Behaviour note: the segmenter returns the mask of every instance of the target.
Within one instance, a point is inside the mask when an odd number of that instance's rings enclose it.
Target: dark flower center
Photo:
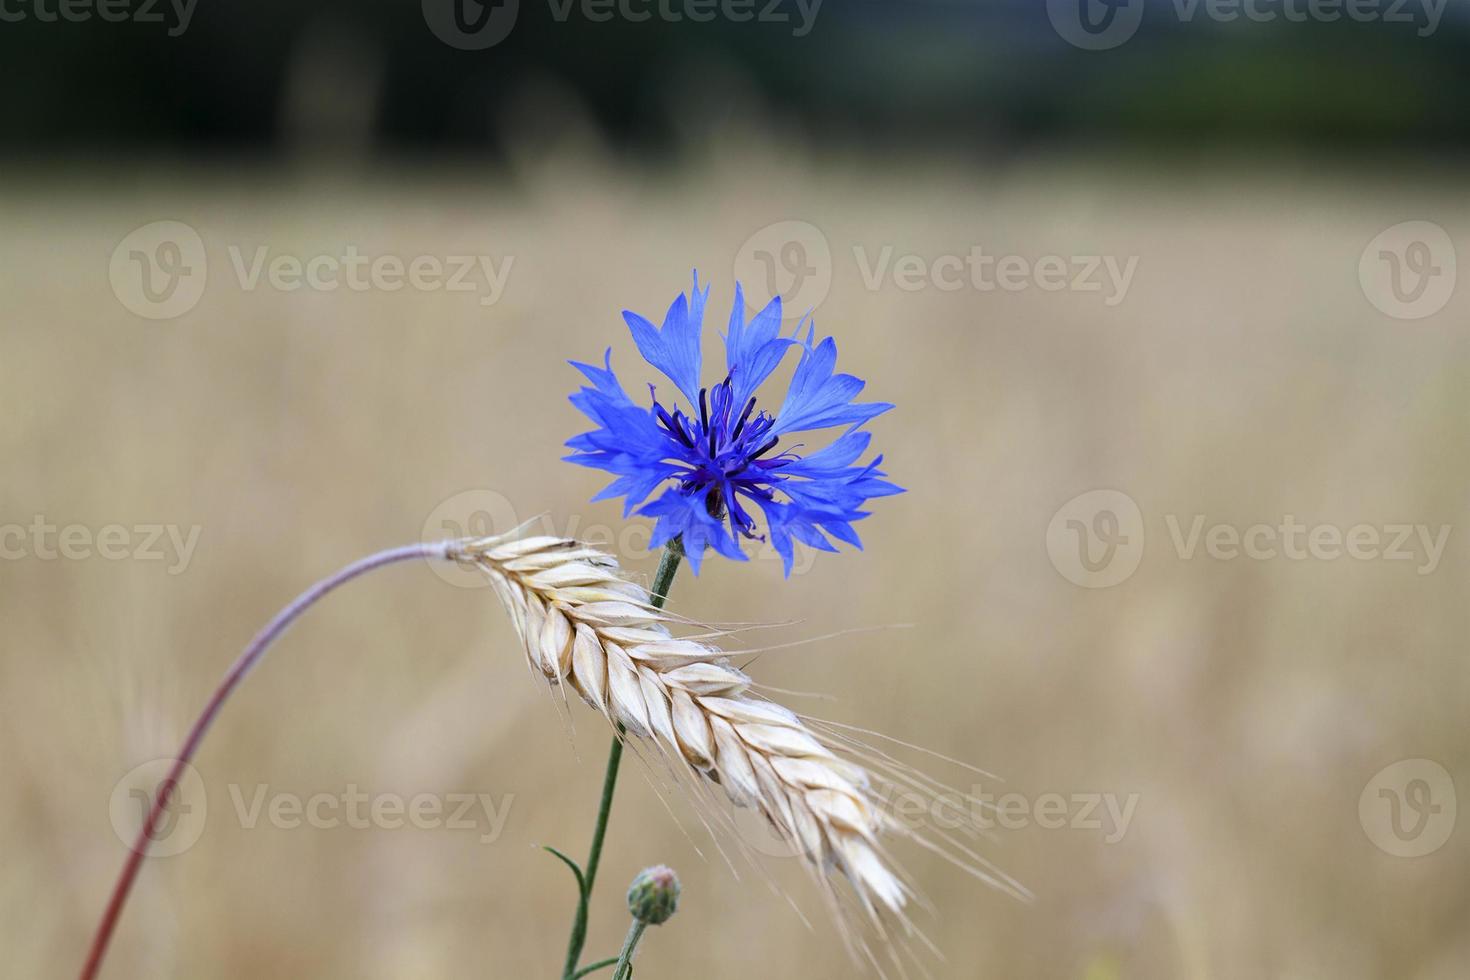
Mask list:
[[[660,425],[674,443],[673,456],[688,468],[681,476],[681,490],[688,495],[703,494],[707,513],[718,520],[728,513],[733,530],[754,539],[754,522],[741,506],[738,497],[769,502],[775,498],[771,488],[786,479],[777,471],[799,458],[790,452],[768,455],[780,441],[771,431],[776,419],[763,411],[755,413],[756,399],[752,396],[737,412],[729,375],[719,385],[699,391],[698,419],[686,415],[676,407],[671,413],[654,398],[652,406]]]

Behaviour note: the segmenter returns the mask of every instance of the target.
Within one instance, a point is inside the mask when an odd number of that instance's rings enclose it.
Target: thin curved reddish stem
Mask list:
[[[385,550],[351,564],[315,584],[278,613],[254,638],[226,673],[201,714],[194,723],[167,776],[159,786],[148,814],[131,849],[93,938],[80,980],[93,980],[98,974],[119,918],[147,852],[157,826],[185,771],[226,700],[279,636],[307,609],[328,593],[359,576],[386,565],[418,558],[443,559],[448,556],[448,542],[418,544]]]

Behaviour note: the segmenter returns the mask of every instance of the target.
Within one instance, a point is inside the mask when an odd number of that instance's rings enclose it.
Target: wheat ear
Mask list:
[[[674,635],[671,628],[688,622],[652,605],[647,590],[623,576],[614,557],[571,539],[548,536],[518,538],[508,535],[456,544],[451,556],[482,568],[511,616],[531,666],[555,686],[567,685],[620,730],[652,743],[677,772],[695,773],[720,785],[734,804],[761,812],[781,839],[804,856],[833,899],[826,873],[835,870],[848,880],[864,914],[882,931],[883,913],[892,913],[911,931],[904,907],[918,894],[884,853],[880,837],[893,832],[916,839],[1001,888],[1020,894],[1025,891],[957,841],[929,839],[885,813],[883,796],[898,784],[853,759],[859,754],[898,780],[939,797],[942,789],[883,754],[820,726],[809,726],[799,715],[752,692],[752,680],[711,643]]]

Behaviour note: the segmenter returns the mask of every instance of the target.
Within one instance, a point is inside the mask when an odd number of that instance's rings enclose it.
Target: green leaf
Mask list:
[[[613,958],[602,960],[582,968],[573,975],[573,980],[577,980],[597,970],[616,965],[619,960],[618,956]]]
[[[566,864],[575,876],[580,895],[585,896],[586,891],[585,880],[581,867],[572,859],[556,848],[549,845],[543,845],[542,849],[553,855]]]

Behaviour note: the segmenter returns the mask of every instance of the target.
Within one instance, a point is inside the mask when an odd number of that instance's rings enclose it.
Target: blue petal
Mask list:
[[[619,404],[633,405],[610,366],[611,348],[606,348],[604,367],[600,368],[593,365],[575,361],[568,362],[592,382],[595,391]]]
[[[865,386],[865,382],[851,375],[833,374],[837,353],[835,341],[830,336],[815,347],[806,347],[795,371],[786,399],[776,416],[776,423],[771,432],[777,434],[842,425],[860,425],[894,406],[886,403],[855,404],[852,400]]]
[[[685,494],[676,488],[670,488],[654,501],[643,506],[637,513],[658,518],[649,547],[660,547],[676,536],[682,536],[683,549],[695,574],[699,572],[706,548],[711,548],[723,556],[736,560],[747,560],[738,543],[723,523],[709,515],[702,496]]]
[[[821,522],[799,506],[772,501],[761,501],[761,508],[767,520],[771,542],[782,559],[785,577],[789,578],[793,566],[794,552],[793,540],[818,550],[831,553],[837,550],[823,534],[818,526]]]
[[[700,291],[696,271],[690,296],[681,294],[674,300],[666,314],[662,328],[657,330],[650,321],[632,311],[624,311],[623,316],[643,358],[670,379],[692,404],[697,403],[700,388],[702,319],[709,288]]]
[[[781,323],[782,301],[777,295],[745,325],[744,320],[745,305],[742,286],[737,282],[728,331],[725,337],[728,370],[732,383],[732,400],[738,410],[774,370],[795,341],[779,337]]]
[[[610,352],[603,368],[572,362],[592,383],[571,395],[569,400],[595,424],[596,428],[569,439],[566,445],[575,451],[564,458],[568,461],[609,472],[620,477],[593,499],[626,496],[625,515],[650,494],[657,485],[681,472],[681,468],[667,461],[671,445],[650,410],[637,407],[628,397],[610,368]]]
[[[792,570],[794,559],[794,549],[790,534],[783,525],[770,523],[769,536],[775,549],[782,559],[784,577],[789,578]]]
[[[593,497],[594,502],[621,496],[626,497],[622,517],[627,518],[658,486],[677,472],[675,467],[660,468],[638,465],[634,471],[620,477]]]
[[[866,449],[871,440],[871,433],[850,429],[836,440],[822,449],[805,456],[783,467],[781,471],[783,475],[806,477],[816,479],[837,475],[849,468]]]

